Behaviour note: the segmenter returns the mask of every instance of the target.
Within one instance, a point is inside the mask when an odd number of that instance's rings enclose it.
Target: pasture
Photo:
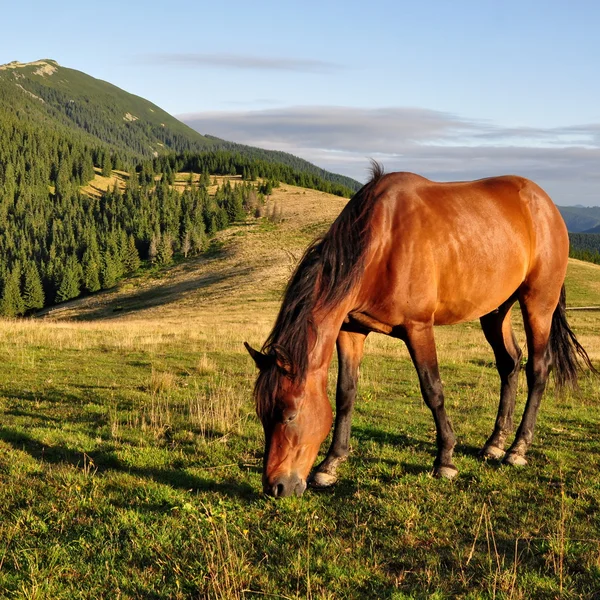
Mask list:
[[[279,306],[279,294],[303,247],[339,212],[345,200],[317,192],[282,185],[270,200],[282,207],[283,222],[255,221],[220,233],[208,255],[159,274],[131,279],[117,290],[84,299],[49,313],[45,319],[0,322],[0,596],[14,598],[599,598],[600,589],[600,383],[582,376],[580,392],[556,396],[552,383],[545,394],[527,468],[505,468],[476,456],[492,429],[498,403],[499,379],[478,322],[435,330],[448,410],[458,441],[454,461],[461,475],[452,481],[434,479],[430,474],[435,451],[435,424],[421,397],[415,371],[401,342],[372,334],[367,341],[352,432],[352,451],[333,490],[277,501],[261,495],[262,431],[250,397],[256,371],[241,342],[246,340],[258,347],[267,336]],[[598,305],[600,296],[600,267],[571,260],[567,281],[567,304],[573,306]],[[600,312],[569,312],[570,324],[596,365],[600,360]],[[522,411],[525,395],[525,375],[521,375],[516,413]],[[519,343],[525,343],[517,310],[512,310]],[[334,398],[335,364],[331,365],[330,398]]]

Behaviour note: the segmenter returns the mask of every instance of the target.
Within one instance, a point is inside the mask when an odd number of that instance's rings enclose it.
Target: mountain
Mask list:
[[[582,233],[591,234],[600,234],[600,224],[596,226],[586,230]]]
[[[102,142],[114,148],[142,157],[168,152],[199,151],[212,146],[213,142],[182,123],[149,101],[124,91],[109,83],[94,78],[84,73],[61,66],[56,61],[45,59],[30,63],[13,62],[0,66],[0,111],[24,116],[30,120],[76,134],[85,142],[92,143]]]
[[[594,233],[599,231],[600,223],[600,207],[564,206],[557,206],[561,213],[569,231],[575,233],[587,232]]]
[[[255,148],[203,135],[178,120],[151,102],[79,71],[61,66],[55,60],[43,59],[29,63],[13,62],[0,66],[0,113],[3,117],[35,124],[39,129],[48,130],[91,147],[101,145],[132,159],[150,158],[161,154],[225,150],[237,153],[249,159],[290,166],[295,170],[313,175],[335,184],[339,184],[355,191],[361,186],[358,182],[350,178],[325,171],[302,159],[286,153]]]

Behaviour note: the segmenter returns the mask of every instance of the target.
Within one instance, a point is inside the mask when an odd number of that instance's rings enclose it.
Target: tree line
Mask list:
[[[570,257],[589,262],[600,264],[600,234],[586,233],[569,233],[570,245]]]
[[[154,172],[171,172],[186,171],[198,173],[208,173],[220,175],[237,175],[248,181],[255,181],[260,178],[317,190],[344,197],[351,197],[356,190],[350,188],[345,185],[328,180],[317,174],[304,170],[298,170],[287,164],[272,162],[263,158],[255,158],[239,151],[221,150],[208,150],[201,152],[188,152],[158,156],[151,161],[145,161],[140,167],[141,171]]]

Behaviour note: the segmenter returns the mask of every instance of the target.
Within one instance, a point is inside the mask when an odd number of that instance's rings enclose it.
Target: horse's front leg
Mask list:
[[[437,440],[437,454],[434,464],[434,476],[452,479],[459,473],[452,461],[455,438],[453,430],[445,411],[443,390],[439,372],[432,324],[416,323],[406,327],[406,342],[412,359],[418,374],[423,399],[432,412],[436,426]]]
[[[364,342],[368,334],[346,331],[340,331],[336,344],[338,353],[338,376],[336,394],[336,413],[334,431],[331,445],[325,458],[316,468],[311,478],[310,485],[316,488],[324,488],[332,486],[337,480],[337,470],[340,464],[345,461],[348,455],[352,413],[356,395],[359,366],[363,355]]]

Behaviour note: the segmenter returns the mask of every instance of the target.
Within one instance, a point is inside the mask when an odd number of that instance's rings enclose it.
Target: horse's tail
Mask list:
[[[587,353],[569,326],[566,317],[566,295],[564,284],[561,290],[559,302],[553,314],[550,336],[550,346],[552,354],[552,363],[556,384],[559,389],[566,387],[576,388],[582,361],[593,373],[599,374],[593,365]]]

